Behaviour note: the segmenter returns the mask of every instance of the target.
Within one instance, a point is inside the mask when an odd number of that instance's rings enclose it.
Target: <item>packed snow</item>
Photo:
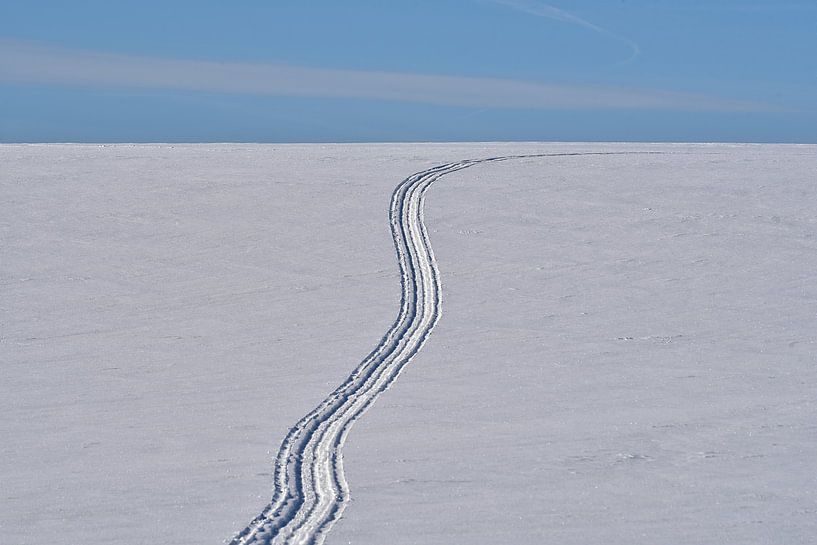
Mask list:
[[[550,154],[473,165],[438,178],[425,194],[424,223],[441,277],[441,316],[419,352],[351,430],[342,451],[351,500],[325,543],[388,544],[811,544],[817,537],[817,211],[817,145],[509,144],[251,145],[0,145],[0,363],[0,542],[23,545],[218,544],[235,536],[271,501],[275,453],[291,427],[329,395],[382,340],[401,308],[401,275],[389,224],[390,197],[407,176],[444,164],[500,156]]]

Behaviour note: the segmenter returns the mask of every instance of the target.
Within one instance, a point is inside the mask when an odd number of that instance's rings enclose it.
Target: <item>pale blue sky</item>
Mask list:
[[[303,141],[550,140],[817,142],[817,0],[583,0],[540,2],[533,0],[414,0],[410,2],[299,0],[192,1],[0,0],[0,141],[157,141]]]

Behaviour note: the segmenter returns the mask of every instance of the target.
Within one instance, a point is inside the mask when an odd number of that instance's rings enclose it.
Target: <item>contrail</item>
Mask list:
[[[631,51],[629,56],[625,59],[616,64],[623,64],[631,62],[638,57],[641,53],[640,47],[633,41],[564,10],[548,4],[529,0],[491,0],[493,3],[504,6],[536,16],[549,18],[555,20],[572,24],[586,28],[596,33],[623,43],[629,47]]]

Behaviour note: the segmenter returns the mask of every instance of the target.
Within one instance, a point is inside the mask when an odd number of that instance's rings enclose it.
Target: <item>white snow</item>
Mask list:
[[[334,389],[376,344],[398,314],[400,281],[387,218],[390,193],[410,173],[460,159],[534,153],[652,151],[661,154],[548,157],[476,165],[439,179],[426,195],[425,222],[442,276],[442,317],[427,342],[390,390],[356,423],[344,447],[344,467],[353,499],[325,543],[456,544],[807,544],[817,537],[817,342],[817,146],[601,144],[373,145],[2,145],[0,153],[0,543],[73,545],[222,543],[250,522],[271,498],[271,460],[289,428]]]

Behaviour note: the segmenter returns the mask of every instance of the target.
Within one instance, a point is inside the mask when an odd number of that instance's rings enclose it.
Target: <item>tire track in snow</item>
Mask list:
[[[393,192],[389,213],[391,229],[401,274],[402,296],[398,317],[376,347],[358,366],[346,380],[315,408],[290,429],[279,450],[274,463],[274,489],[272,500],[252,522],[232,539],[229,545],[276,545],[291,544],[320,545],[333,525],[341,516],[349,500],[349,488],[344,475],[341,449],[352,425],[396,378],[405,366],[421,348],[440,316],[441,289],[438,271],[423,218],[424,193],[439,177],[482,163],[528,158],[603,155],[654,154],[663,152],[578,152],[503,156],[448,163],[413,174],[401,182]]]

